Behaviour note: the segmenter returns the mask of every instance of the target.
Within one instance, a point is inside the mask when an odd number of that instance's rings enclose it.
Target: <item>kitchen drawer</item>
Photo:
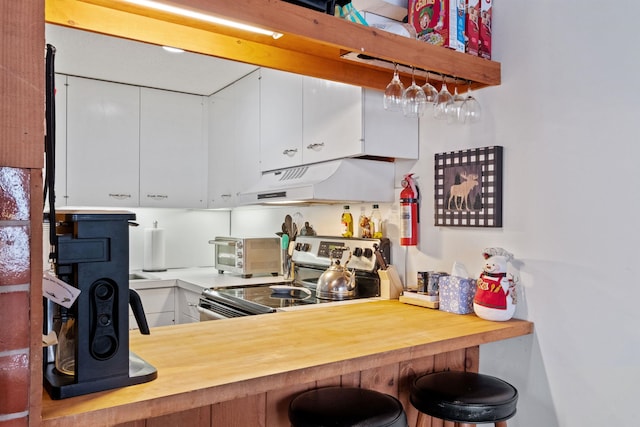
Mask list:
[[[175,287],[171,287],[167,287],[146,289],[138,289],[137,291],[141,298],[144,310],[148,318],[150,314],[165,312],[175,312]],[[131,309],[129,309],[131,314],[132,314]]]

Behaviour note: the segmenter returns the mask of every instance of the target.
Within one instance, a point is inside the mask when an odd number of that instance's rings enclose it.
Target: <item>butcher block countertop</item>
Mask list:
[[[405,304],[395,301],[373,301],[365,303],[341,305],[223,320],[154,328],[149,336],[131,332],[131,350],[158,369],[158,378],[148,383],[56,401],[43,392],[43,426],[110,425],[193,409],[293,385],[331,377],[413,358],[433,355],[533,333],[532,322],[514,319],[506,322],[485,321],[473,315],[458,315]]]

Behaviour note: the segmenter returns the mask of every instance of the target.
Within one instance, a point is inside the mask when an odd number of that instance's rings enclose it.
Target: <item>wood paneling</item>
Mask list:
[[[458,370],[465,366],[465,362],[471,362],[469,366],[477,365],[478,347],[473,347],[415,360],[400,362],[317,381],[303,384],[298,384],[260,394],[219,403],[209,406],[166,416],[153,418],[146,421],[122,424],[117,427],[167,427],[177,425],[188,425],[194,427],[230,427],[237,426],[268,427],[280,427],[288,425],[288,406],[292,399],[298,394],[310,389],[333,386],[353,386],[371,389],[397,397],[402,403],[408,416],[409,426],[428,426],[453,427],[454,424],[423,415],[419,420],[418,413],[409,403],[410,384],[416,376],[435,371],[433,366],[438,366],[437,370]],[[211,412],[211,419],[205,416]]]
[[[2,98],[0,105],[0,166],[9,166],[23,168],[43,168],[44,120],[45,48],[44,40],[43,3],[38,1],[2,1],[0,5],[0,33],[0,91]]]

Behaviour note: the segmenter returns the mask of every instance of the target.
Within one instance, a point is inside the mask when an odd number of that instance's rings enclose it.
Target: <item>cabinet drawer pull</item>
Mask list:
[[[147,194],[146,197],[152,199],[157,200],[168,199],[168,195],[158,194]]]
[[[112,193],[109,193],[109,197],[120,200],[121,200],[133,197],[130,194]]]
[[[322,143],[316,143],[310,144],[305,148],[312,150],[318,151],[322,149],[324,146],[325,145],[324,142],[320,142]]]
[[[298,150],[296,149],[286,149],[283,151],[283,155],[286,155],[292,157],[296,154]]]
[[[226,199],[231,198],[232,196],[232,194],[228,194],[230,193],[226,194],[222,194],[221,197],[221,198]]]

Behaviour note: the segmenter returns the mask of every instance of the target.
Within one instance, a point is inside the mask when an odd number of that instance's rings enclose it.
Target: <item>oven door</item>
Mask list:
[[[227,271],[234,273],[242,273],[242,269],[237,268],[238,254],[238,239],[216,237],[215,241],[210,239],[209,243],[215,245],[215,266],[220,272]]]
[[[197,309],[200,314],[200,321],[217,320],[238,317],[242,317],[254,314],[242,310],[204,297],[201,297],[198,304]]]

